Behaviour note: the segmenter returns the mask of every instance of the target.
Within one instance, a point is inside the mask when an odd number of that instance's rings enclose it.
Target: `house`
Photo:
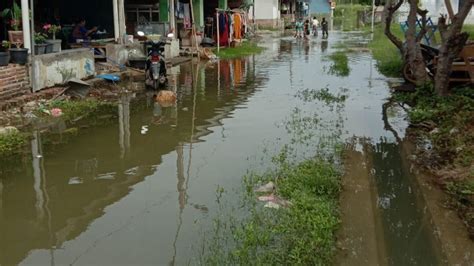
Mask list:
[[[421,7],[428,10],[428,16],[431,17],[432,21],[436,24],[440,14],[448,14],[448,10],[446,6],[445,0],[420,0]],[[405,21],[408,15],[409,7],[406,3],[400,8],[399,21],[401,22]],[[450,0],[451,5],[454,13],[458,12],[459,8],[464,2],[470,0]],[[465,24],[474,24],[474,12],[471,8],[470,14],[466,17]]]

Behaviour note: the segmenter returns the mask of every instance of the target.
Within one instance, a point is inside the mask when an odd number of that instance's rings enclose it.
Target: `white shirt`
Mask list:
[[[312,25],[318,27],[319,25],[319,21],[317,19],[313,19],[312,21]]]

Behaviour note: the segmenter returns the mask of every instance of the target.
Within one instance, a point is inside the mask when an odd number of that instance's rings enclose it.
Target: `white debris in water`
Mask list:
[[[145,126],[142,126],[141,130],[141,134],[144,135],[149,131],[147,130],[149,130],[147,125],[143,125]]]
[[[370,171],[371,174],[374,175],[376,174],[376,171],[373,167]]]
[[[71,179],[70,177],[68,184],[71,185],[75,185],[82,184],[83,182],[82,178],[78,177],[72,177]]]

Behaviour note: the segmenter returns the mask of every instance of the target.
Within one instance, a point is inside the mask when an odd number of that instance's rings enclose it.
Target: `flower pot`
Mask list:
[[[28,49],[24,48],[10,48],[11,63],[17,64],[24,65],[27,63],[28,59]]]
[[[53,53],[53,46],[55,46],[51,43],[46,43],[45,52],[47,54]]]
[[[35,51],[35,55],[41,55],[46,53],[46,50],[47,44],[35,44],[34,51]]]
[[[7,50],[7,52],[0,52],[0,66],[7,66],[9,64],[10,58],[10,54]]]
[[[53,53],[59,52],[61,51],[61,47],[62,41],[61,39],[49,39],[45,41],[49,44],[52,44],[53,45],[52,50]]]

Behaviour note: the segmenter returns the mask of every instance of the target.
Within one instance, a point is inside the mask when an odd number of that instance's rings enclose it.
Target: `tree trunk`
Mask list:
[[[449,81],[451,74],[452,65],[455,59],[462,49],[467,40],[469,35],[466,33],[461,33],[447,40],[440,48],[438,58],[436,74],[435,79],[435,90],[438,95],[442,96],[446,96],[449,91]]]
[[[452,23],[448,26],[446,17],[442,16],[439,18],[438,25],[442,41],[438,58],[437,68],[435,78],[435,90],[437,94],[443,96],[448,94],[449,90],[449,80],[451,73],[453,60],[459,55],[469,36],[467,33],[461,33],[462,27],[467,16],[470,12],[474,1],[470,0],[466,0],[461,8],[460,8],[458,13],[451,18]]]
[[[406,33],[406,48],[405,61],[410,67],[416,85],[420,86],[424,84],[427,80],[427,76],[426,67],[421,51],[420,42],[422,38],[417,37],[417,28],[418,0],[409,0],[410,5],[410,9],[408,19],[408,29]],[[422,28],[420,35],[424,33],[424,31]]]

